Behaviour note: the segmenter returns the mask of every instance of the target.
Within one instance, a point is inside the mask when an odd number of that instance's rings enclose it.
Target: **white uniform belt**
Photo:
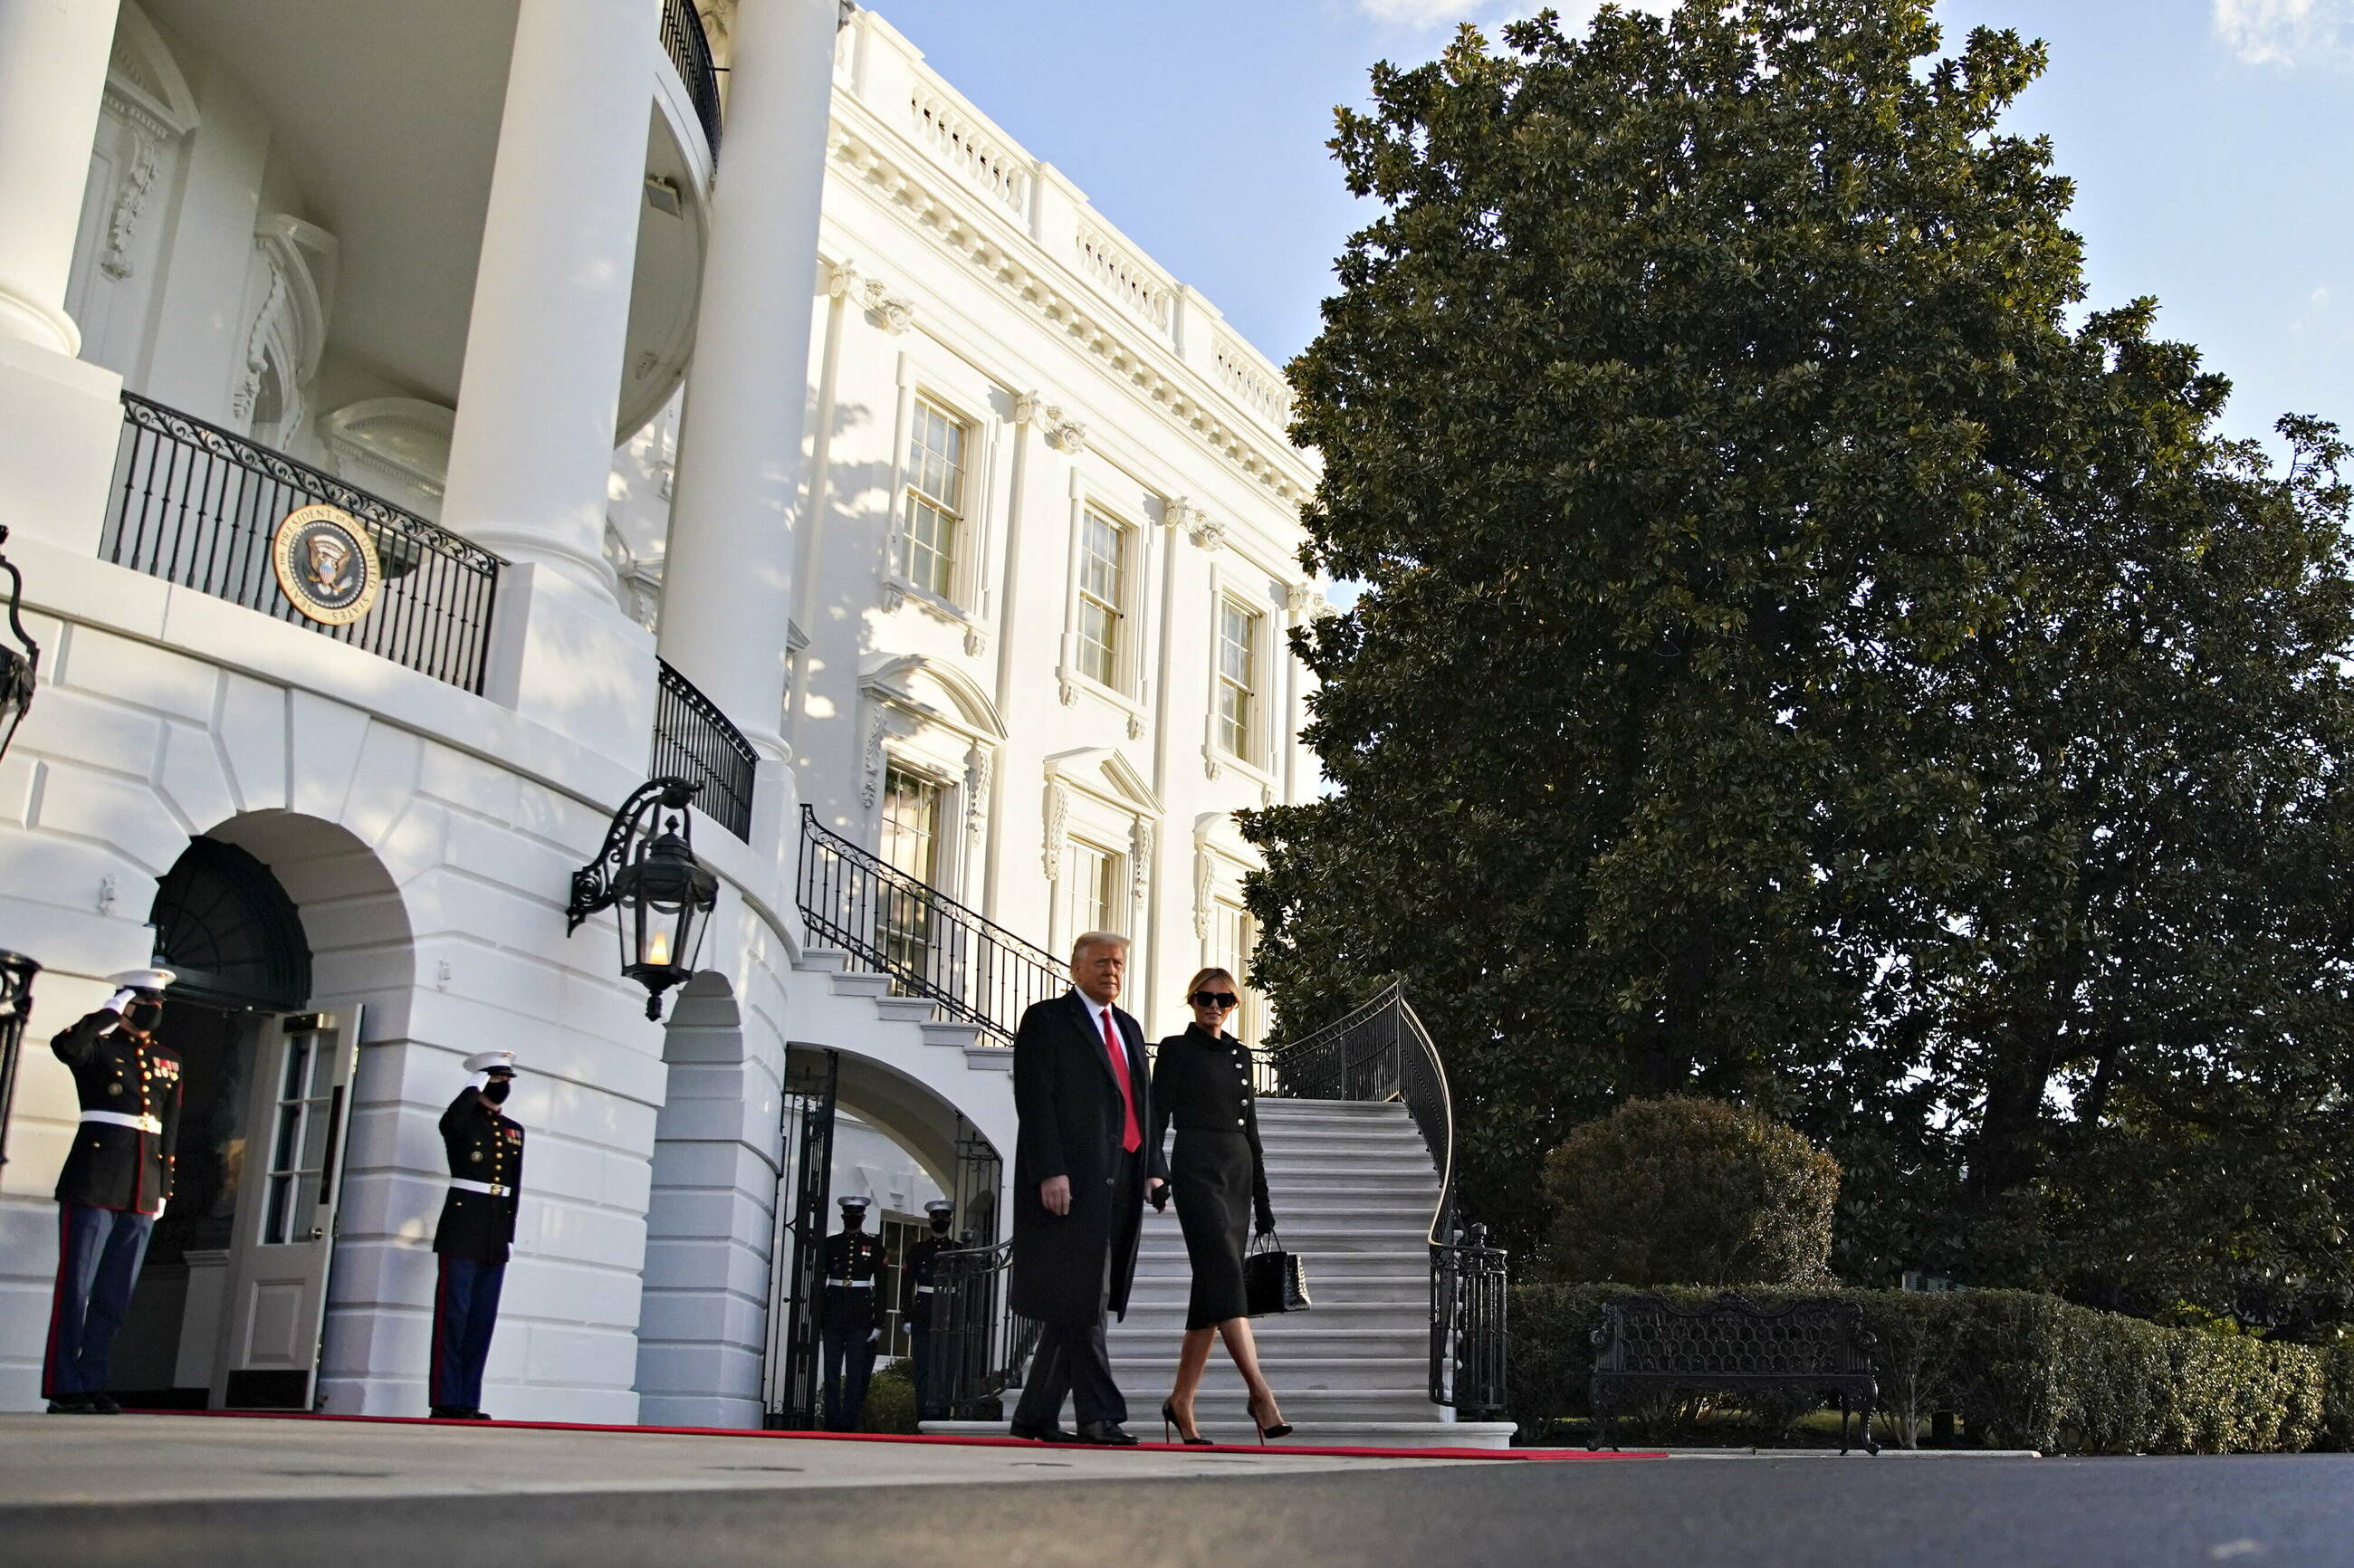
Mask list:
[[[875,1282],[871,1280],[856,1281],[847,1279],[829,1277],[824,1282],[829,1287],[872,1289]]]
[[[163,1129],[161,1118],[151,1115],[140,1115],[102,1110],[84,1110],[80,1113],[80,1122],[122,1126],[153,1135],[160,1135]]]
[[[929,1285],[919,1285],[914,1287],[916,1294],[919,1295],[934,1293],[936,1287]]]
[[[467,1179],[451,1178],[450,1185],[454,1189],[499,1197],[511,1195],[514,1190],[511,1187]]]

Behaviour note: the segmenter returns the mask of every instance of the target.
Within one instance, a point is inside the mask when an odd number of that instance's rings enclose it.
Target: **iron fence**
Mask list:
[[[740,840],[749,842],[757,754],[743,734],[705,695],[665,660],[660,665],[650,776],[684,779],[702,786],[694,803]]]
[[[1505,1395],[1507,1252],[1489,1244],[1484,1225],[1461,1229],[1452,1161],[1452,1097],[1435,1044],[1396,981],[1341,1020],[1265,1054],[1277,1095],[1290,1098],[1402,1103],[1421,1134],[1441,1177],[1441,1193],[1430,1224],[1431,1307],[1428,1381],[1431,1399],[1476,1419],[1502,1412]]]
[[[921,1411],[944,1411],[950,1419],[991,1421],[1002,1419],[1002,1396],[1006,1389],[1021,1383],[1039,1336],[1040,1325],[1034,1319],[1001,1308],[1013,1245],[1008,1242],[941,1252],[936,1258],[927,1387],[917,1390]]]
[[[818,823],[813,808],[803,806],[799,903],[812,936],[846,950],[866,969],[888,975],[901,993],[929,999],[949,1018],[978,1025],[994,1044],[1010,1044],[1022,1014],[1031,1004],[1059,994],[1070,986],[1067,968],[1046,952]]]
[[[103,558],[297,625],[478,694],[482,689],[501,559],[469,541],[305,464],[160,404],[125,393],[124,421],[101,543]],[[284,593],[272,565],[273,535],[287,514],[315,503],[338,507],[366,533],[378,558],[384,584],[373,608],[355,620],[331,625],[305,616]]]
[[[688,92],[715,163],[718,154],[721,128],[721,108],[715,68],[706,34],[692,0],[665,0],[660,26],[663,44]]]

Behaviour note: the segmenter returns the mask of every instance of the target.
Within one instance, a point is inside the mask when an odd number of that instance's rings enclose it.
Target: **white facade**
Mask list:
[[[421,1414],[441,1151],[434,1124],[472,1051],[513,1048],[526,1070],[510,1107],[533,1129],[522,1224],[484,1400],[502,1417],[758,1424],[787,1054],[840,1052],[842,1103],[947,1186],[960,1118],[1011,1153],[1008,1054],[806,941],[795,893],[801,803],[854,843],[920,863],[943,893],[1049,948],[1092,923],[1136,933],[1131,1002],[1155,1033],[1178,1027],[1182,980],[1247,948],[1234,810],[1313,793],[1314,762],[1296,743],[1307,687],[1284,633],[1323,602],[1295,562],[1311,460],[1288,445],[1280,375],[1055,174],[998,131],[876,16],[812,0],[704,5],[729,93],[716,172],[687,77],[659,41],[664,0],[498,0],[332,8],[273,0],[0,0],[0,514],[42,655],[40,694],[0,768],[0,944],[42,962],[0,1183],[0,1409],[34,1405],[55,1254],[50,1187],[73,1128],[72,1087],[47,1037],[105,996],[104,975],[151,961],[156,888],[198,836],[238,846],[263,864],[298,913],[312,978],[300,1007],[358,1038],[344,1179],[322,1243],[272,1255],[249,1223],[268,1138],[246,1125],[237,1241],[187,1262],[175,1381],[309,1362],[298,1276],[327,1289],[318,1395],[330,1411]],[[502,557],[478,664],[441,679],[409,656],[242,606],[182,556],[122,566],[133,493],[160,520],[215,503],[121,468],[126,390],[343,478]],[[748,834],[699,819],[695,845],[724,884],[696,977],[656,1025],[620,970],[610,916],[566,937],[568,883],[648,769],[660,662],[677,669],[744,733],[758,759]],[[242,1013],[247,1036],[297,1025]]]

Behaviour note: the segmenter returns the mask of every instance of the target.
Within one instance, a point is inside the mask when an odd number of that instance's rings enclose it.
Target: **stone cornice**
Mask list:
[[[938,248],[996,286],[1086,353],[1187,434],[1294,510],[1308,501],[1316,480],[1312,461],[1299,450],[1250,428],[1218,406],[1230,400],[1229,393],[1097,302],[1070,267],[1042,252],[1031,237],[928,168],[927,156],[854,97],[837,92],[828,141],[829,163]]]

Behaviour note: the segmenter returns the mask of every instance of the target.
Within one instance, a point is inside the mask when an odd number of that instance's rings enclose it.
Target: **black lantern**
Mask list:
[[[12,1105],[22,1041],[32,1004],[31,985],[41,966],[28,957],[0,948],[0,1167],[5,1164],[5,1134]]]
[[[34,696],[40,648],[26,631],[20,617],[22,577],[16,566],[0,556],[0,572],[5,572],[9,584],[6,607],[8,627],[19,648],[0,645],[0,756],[4,756]],[[6,541],[8,529],[0,525],[0,545]]]
[[[567,909],[567,935],[605,907],[616,907],[622,974],[648,991],[647,1018],[660,1020],[662,993],[692,977],[707,917],[716,906],[718,877],[693,853],[688,803],[701,786],[675,778],[662,778],[642,786],[616,814],[598,858],[574,874],[571,900]]]

